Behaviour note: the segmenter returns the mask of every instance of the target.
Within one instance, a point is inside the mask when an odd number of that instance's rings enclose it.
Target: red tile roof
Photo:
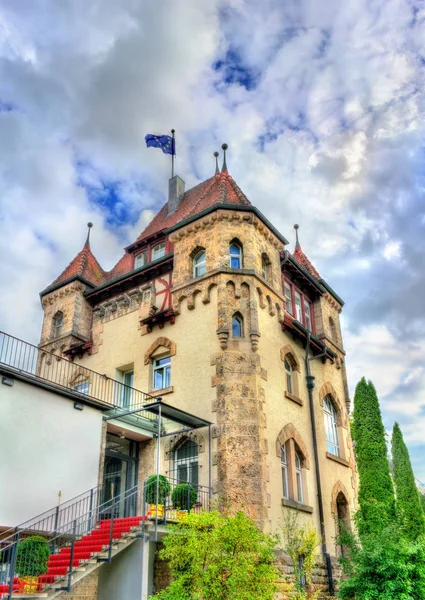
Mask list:
[[[297,246],[292,254],[295,259],[316,279],[318,280],[322,279],[320,275],[306,255],[305,255],[300,246]]]
[[[49,287],[54,286],[65,281],[66,280],[77,275],[92,283],[96,286],[100,285],[107,280],[107,273],[103,270],[95,257],[91,251],[90,246],[87,240],[83,248],[80,252],[79,252],[62,273]]]
[[[139,236],[136,241],[139,242],[163,230],[175,225],[180,221],[196,214],[217,204],[231,204],[252,206],[250,202],[227,171],[222,171],[205,181],[192,188],[185,193],[177,209],[172,213],[168,215],[168,203],[164,205],[151,222]]]

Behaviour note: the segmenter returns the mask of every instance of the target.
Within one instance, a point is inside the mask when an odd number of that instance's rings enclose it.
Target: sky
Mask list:
[[[92,248],[103,267],[109,270],[122,255],[122,248],[133,241],[166,200],[171,157],[144,145],[146,133],[165,134],[175,127],[177,139],[176,170],[189,188],[214,174],[213,152],[227,142],[229,171],[246,195],[293,244],[293,224],[298,222],[301,245],[320,273],[345,301],[342,323],[351,396],[362,375],[375,382],[387,431],[398,420],[409,448],[416,476],[425,483],[425,84],[425,3],[420,0],[187,0],[0,0],[0,329],[37,344],[43,318],[38,293],[51,283],[81,248],[87,235],[86,222],[93,221]]]

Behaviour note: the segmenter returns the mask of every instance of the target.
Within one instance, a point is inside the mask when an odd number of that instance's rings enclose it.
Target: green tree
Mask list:
[[[397,510],[402,520],[403,526],[403,530],[407,538],[413,541],[420,535],[425,534],[425,516],[420,503],[419,492],[416,486],[413,472],[407,447],[403,439],[403,435],[397,422],[393,426],[392,443],[393,472],[396,491],[396,500]]]
[[[423,493],[419,493],[420,501],[422,508],[425,514],[425,494]]]
[[[360,481],[359,494],[358,498],[359,502],[361,517],[358,522],[360,536],[383,529],[395,516],[395,502],[394,491],[390,473],[384,429],[377,394],[372,382],[367,382],[363,377],[356,387],[354,402],[354,407],[352,423],[352,434],[355,445],[355,450]]]
[[[164,549],[160,551],[160,558],[168,561],[172,572],[173,581],[166,589],[158,593],[154,598],[164,600],[243,600],[272,600],[278,589],[279,572],[274,564],[274,550],[278,542],[276,537],[262,533],[250,519],[242,511],[230,517],[215,511],[201,514],[193,513],[177,524],[169,527],[170,533],[164,540]]]

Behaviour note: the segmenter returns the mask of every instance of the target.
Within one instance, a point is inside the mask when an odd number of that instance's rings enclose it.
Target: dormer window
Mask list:
[[[163,242],[159,244],[152,248],[152,261],[154,261],[164,256],[165,256],[165,251],[166,247],[165,242]]]
[[[304,298],[304,307],[305,323],[305,327],[310,331],[312,331],[311,309],[311,304]]]
[[[139,254],[135,257],[135,265],[134,265],[136,269],[145,266],[147,262],[146,257],[146,251]]]

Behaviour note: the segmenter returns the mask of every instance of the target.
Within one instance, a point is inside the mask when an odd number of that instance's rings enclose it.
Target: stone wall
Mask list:
[[[168,562],[159,558],[158,553],[163,547],[163,543],[158,543],[154,561],[153,584],[153,588],[152,593],[155,594],[166,588],[170,584],[172,579],[171,575],[171,571]]]

